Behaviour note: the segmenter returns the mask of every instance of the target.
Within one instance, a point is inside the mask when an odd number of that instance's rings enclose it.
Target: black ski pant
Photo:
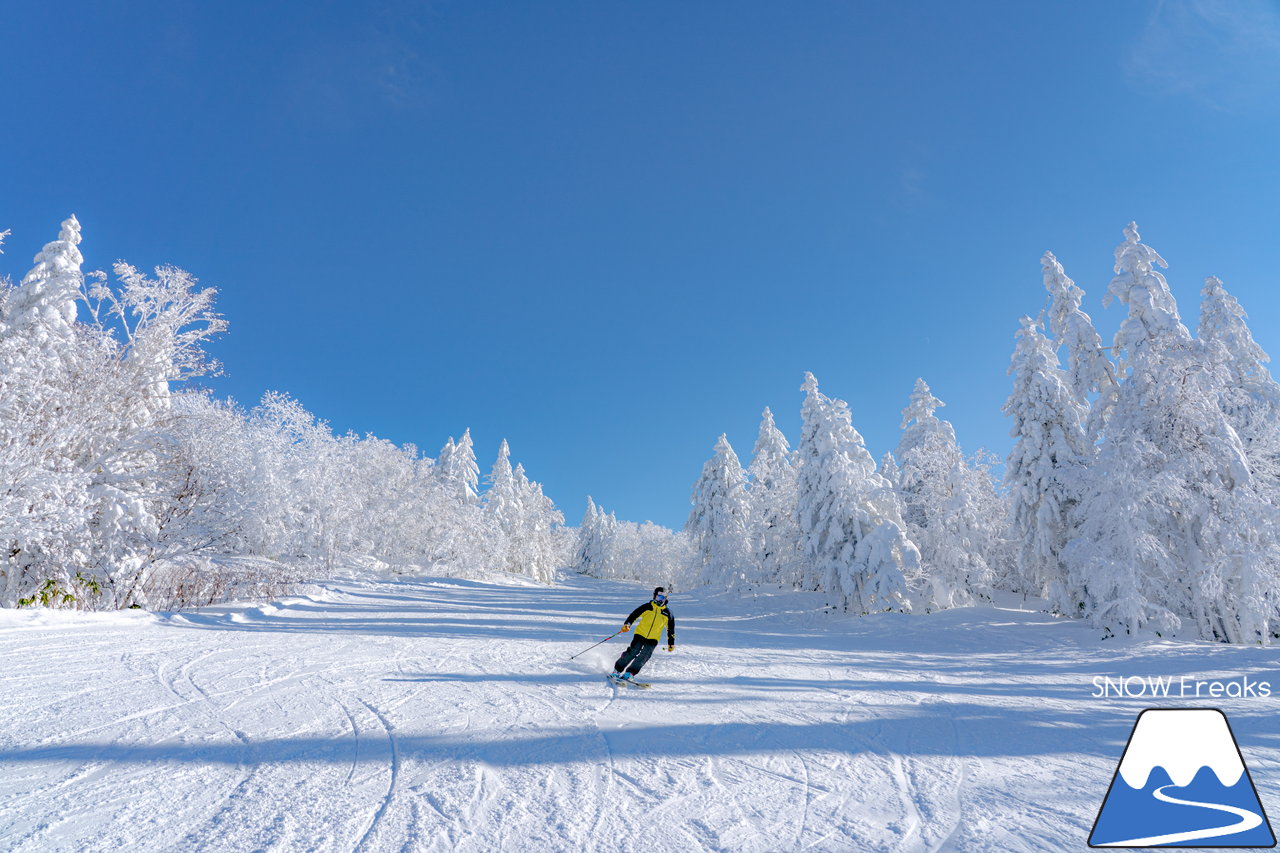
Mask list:
[[[635,635],[629,646],[618,659],[614,666],[614,672],[619,673],[628,668],[632,675],[637,675],[651,656],[659,641]]]

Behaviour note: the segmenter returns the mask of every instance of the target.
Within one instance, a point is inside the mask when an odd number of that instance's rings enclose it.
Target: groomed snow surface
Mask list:
[[[1142,707],[1220,706],[1230,718],[1264,805],[1280,802],[1280,720],[1274,699],[1094,699],[1093,676],[1176,675],[1280,681],[1272,650],[1161,640],[1103,642],[1083,625],[1012,607],[964,609],[926,616],[879,615],[860,619],[820,612],[819,596],[771,591],[740,597],[703,591],[673,597],[679,644],[675,655],[660,649],[643,674],[652,691],[611,687],[602,676],[625,646],[626,634],[570,662],[569,656],[611,633],[651,589],[572,577],[551,588],[504,580],[347,580],[314,587],[312,594],[260,607],[223,607],[172,616],[0,612],[0,848],[7,851],[784,851],[1075,850],[1084,846],[1135,719]]]

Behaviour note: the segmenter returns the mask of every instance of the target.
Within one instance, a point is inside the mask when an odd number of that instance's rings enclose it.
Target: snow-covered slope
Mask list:
[[[571,662],[567,657],[613,632],[649,590],[573,577],[557,587],[462,580],[344,581],[271,606],[214,609],[166,618],[133,614],[103,618],[8,612],[0,615],[0,844],[5,851],[186,850],[233,851],[786,851],[1081,850],[1143,700],[1093,699],[1094,675],[1276,676],[1272,650],[1171,642],[1101,643],[1082,625],[1014,609],[966,609],[928,616],[883,615],[859,619],[813,612],[822,600],[795,594],[675,596],[679,649],[659,652],[644,673],[654,690],[613,689],[600,677],[625,644],[625,635]],[[1265,805],[1280,792],[1280,721],[1271,698],[1216,702],[1227,711]]]

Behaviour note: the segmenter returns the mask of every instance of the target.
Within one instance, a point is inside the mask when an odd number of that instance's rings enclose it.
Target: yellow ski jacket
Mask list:
[[[675,619],[668,606],[650,601],[636,608],[625,620],[625,625],[629,626],[639,620],[635,629],[635,635],[657,642],[660,638],[665,626],[669,645],[675,645],[674,632]]]

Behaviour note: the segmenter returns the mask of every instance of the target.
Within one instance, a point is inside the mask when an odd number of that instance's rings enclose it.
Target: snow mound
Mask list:
[[[93,626],[140,626],[158,621],[154,614],[141,610],[128,610],[101,612],[89,612],[43,608],[18,609],[0,609],[0,630],[45,629],[53,628],[66,629]]]

